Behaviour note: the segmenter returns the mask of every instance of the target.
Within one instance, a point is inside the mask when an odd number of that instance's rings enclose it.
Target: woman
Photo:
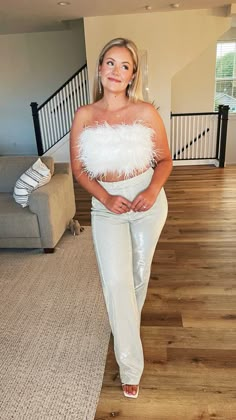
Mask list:
[[[172,169],[172,163],[165,130],[162,120],[154,107],[141,99],[140,70],[136,45],[132,41],[118,37],[105,45],[98,58],[94,87],[94,102],[81,108],[76,112],[71,131],[71,159],[73,172],[76,179],[92,196],[92,228],[94,245],[106,304],[114,340],[114,351],[119,367],[124,396],[134,398],[138,396],[140,380],[144,365],[143,351],[140,336],[140,324],[141,312],[146,296],[152,259],[157,242],[167,217],[167,201],[163,187]]]

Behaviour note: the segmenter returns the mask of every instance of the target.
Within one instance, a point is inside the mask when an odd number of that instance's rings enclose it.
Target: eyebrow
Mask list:
[[[128,61],[124,61],[124,62],[121,63],[123,64],[132,64]],[[115,59],[111,57],[107,57],[106,59],[110,59],[114,61],[115,61]]]

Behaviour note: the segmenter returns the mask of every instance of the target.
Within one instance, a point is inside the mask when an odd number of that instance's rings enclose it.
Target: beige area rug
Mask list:
[[[62,237],[54,254],[45,254],[37,250],[0,250],[0,420],[45,420],[49,419],[56,420],[66,419],[87,420],[94,419],[102,383],[110,333],[108,321],[98,274],[91,236],[91,227],[85,227],[85,231],[79,236],[73,236],[68,232]]]

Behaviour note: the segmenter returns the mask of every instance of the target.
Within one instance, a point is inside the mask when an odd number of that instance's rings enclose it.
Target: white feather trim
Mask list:
[[[139,170],[145,169],[153,163],[156,155],[152,139],[154,134],[154,130],[139,122],[135,122],[132,124],[124,124],[110,125],[107,123],[85,128],[80,136],[79,158],[83,165],[85,170],[91,178],[102,176],[108,172],[115,172],[126,177],[133,175]]]

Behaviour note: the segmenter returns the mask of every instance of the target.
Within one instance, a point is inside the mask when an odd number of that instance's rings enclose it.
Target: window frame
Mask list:
[[[216,91],[217,83],[218,82],[232,82],[232,91],[234,88],[234,83],[235,85],[235,91],[236,89],[236,39],[229,39],[227,40],[221,40],[217,41],[216,48],[216,58],[215,77],[215,87],[214,104],[214,108],[215,110],[217,105],[216,103],[217,97],[216,99],[217,93],[221,93]],[[235,53],[234,65],[233,70],[233,75],[232,77],[226,76],[228,77],[217,77],[216,69],[217,69],[218,50],[218,46],[221,44],[234,44],[234,49],[231,51]],[[229,110],[229,113],[234,114],[236,114],[236,95],[235,93],[235,97],[226,93],[227,95],[232,97],[235,98],[235,107],[232,111],[231,107]],[[229,48],[229,52],[231,52],[230,50]],[[222,56],[224,55],[226,54],[222,54]]]

